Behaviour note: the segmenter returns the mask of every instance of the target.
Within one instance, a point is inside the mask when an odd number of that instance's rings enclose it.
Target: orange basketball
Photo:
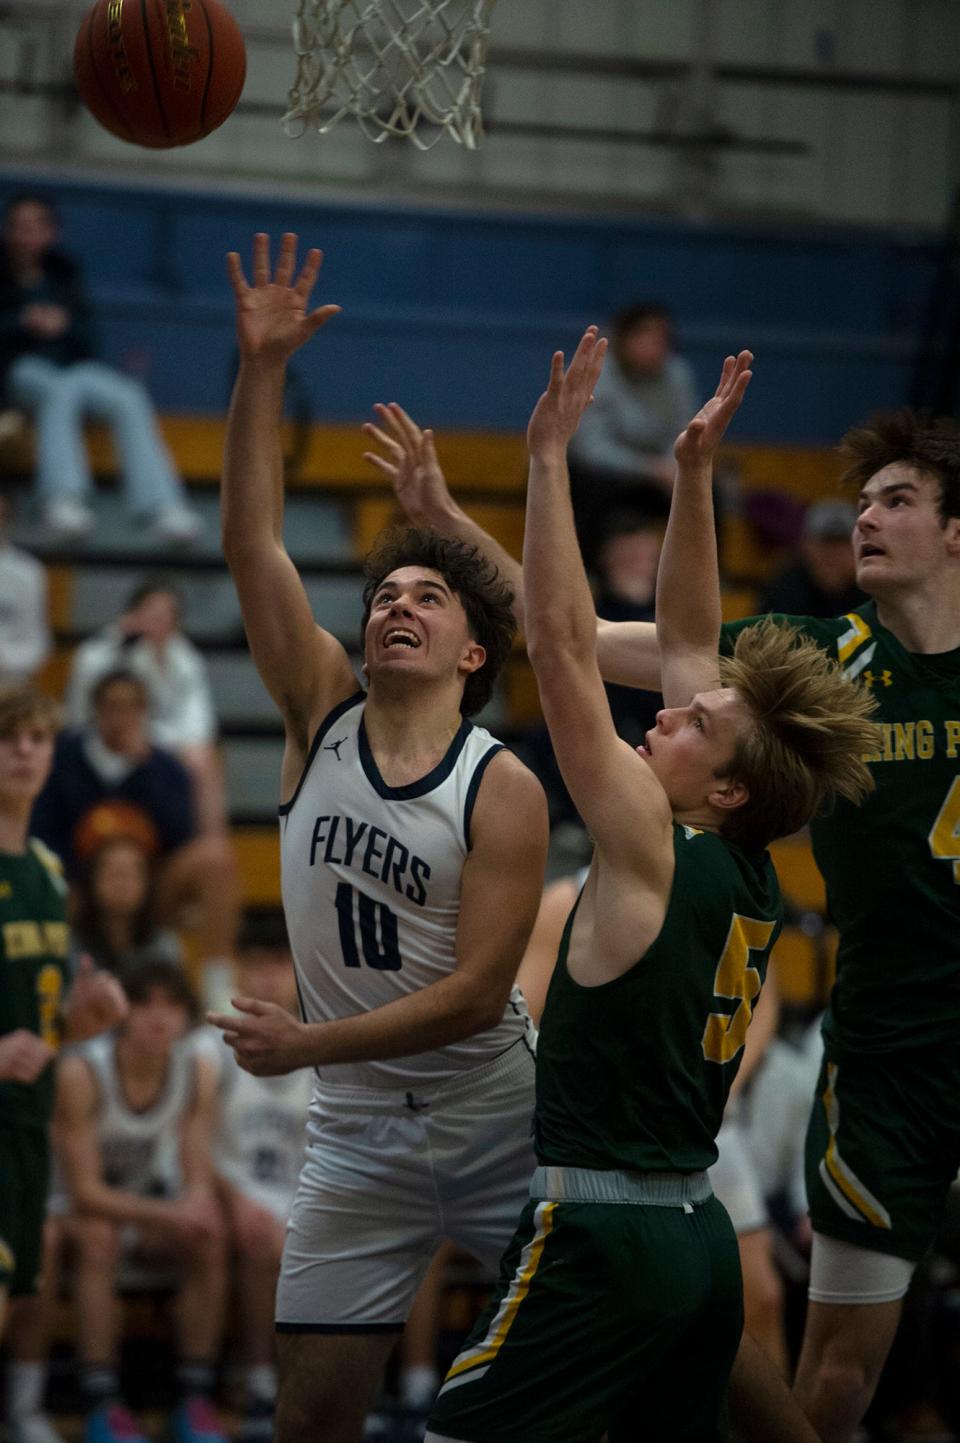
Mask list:
[[[81,24],[74,51],[74,76],[79,94],[94,117],[111,133],[131,143],[153,148],[169,148],[194,143],[220,126],[238,104],[247,67],[244,43],[237,22],[219,0],[98,0]]]

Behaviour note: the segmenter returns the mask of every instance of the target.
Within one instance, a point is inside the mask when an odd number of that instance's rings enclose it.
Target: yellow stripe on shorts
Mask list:
[[[878,1228],[892,1229],[892,1221],[889,1213],[864,1185],[841,1157],[837,1143],[837,1134],[839,1126],[839,1103],[836,1097],[835,1087],[838,1069],[836,1064],[827,1063],[827,1085],[823,1097],[830,1137],[823,1164],[830,1177],[856,1211],[857,1216]]]
[[[488,1364],[496,1357],[512,1326],[521,1303],[527,1294],[541,1258],[547,1237],[552,1230],[557,1202],[540,1202],[534,1214],[534,1235],[522,1251],[515,1276],[488,1328],[486,1335],[477,1345],[459,1355],[448,1372],[443,1387],[462,1374]]]

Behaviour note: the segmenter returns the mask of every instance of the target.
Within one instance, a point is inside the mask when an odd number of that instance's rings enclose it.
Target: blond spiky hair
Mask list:
[[[880,731],[870,717],[877,705],[867,689],[845,678],[837,665],[822,649],[793,628],[767,619],[744,629],[737,638],[733,656],[721,658],[721,681],[736,690],[755,720],[737,740],[732,760],[723,772],[746,785],[750,799],[729,816],[722,829],[725,836],[751,849],[761,849],[774,839],[796,832],[836,795],[857,805],[875,786],[863,755],[878,751]]]

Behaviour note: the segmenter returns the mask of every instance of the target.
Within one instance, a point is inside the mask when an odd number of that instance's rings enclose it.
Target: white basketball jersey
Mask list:
[[[117,1070],[115,1038],[107,1034],[83,1045],[82,1054],[94,1073],[99,1093],[97,1129],[104,1181],[110,1186],[143,1196],[170,1197],[178,1194],[182,1186],[180,1148],[183,1121],[194,1100],[196,1091],[196,1062],[188,1039],[181,1040],[171,1051],[166,1080],[155,1103],[140,1112],[131,1108],[125,1099]]]
[[[216,1171],[245,1196],[285,1221],[304,1159],[306,1125],[312,1089],[312,1071],[300,1070],[286,1075],[257,1077],[240,1068],[232,1051],[218,1036],[220,1119],[215,1153]]]
[[[426,777],[404,787],[389,787],[379,774],[363,725],[364,695],[358,694],[335,708],[320,727],[293,799],[280,809],[283,901],[305,1020],[328,1021],[367,1012],[439,980],[454,971],[462,869],[469,850],[471,815],[485,768],[502,746],[485,730],[464,719],[443,760]],[[530,1023],[521,994],[515,989],[500,1023],[490,1030],[428,1053],[382,1061],[341,1065],[323,1070],[323,1077],[344,1085],[397,1088],[440,1082],[491,1060],[525,1035]]]

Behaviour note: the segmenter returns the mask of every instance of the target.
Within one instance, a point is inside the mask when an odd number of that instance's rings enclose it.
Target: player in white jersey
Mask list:
[[[214,1162],[224,1200],[235,1258],[238,1342],[245,1377],[245,1411],[237,1433],[238,1443],[271,1443],[276,1395],[273,1316],[276,1287],[288,1216],[304,1157],[306,1126],[313,1078],[309,1069],[261,1078],[242,1069],[217,1029],[205,1028],[197,1039],[212,1049],[219,1075],[219,1113]],[[296,1014],[298,1007],[297,986],[283,920],[278,914],[250,915],[245,924],[237,955],[237,986],[240,994],[277,1004]]]
[[[447,1235],[491,1263],[498,1259],[532,1170],[533,1067],[522,1000],[510,992],[539,899],[547,837],[546,800],[531,773],[468,719],[483,706],[514,635],[510,590],[474,550],[421,531],[390,537],[367,562],[363,625],[366,696],[360,691],[344,647],[314,621],[301,581],[283,546],[280,426],[286,361],[338,308],[307,309],[322,257],[313,249],[296,276],[296,237],[285,235],[274,273],[266,235],[254,241],[253,285],[247,284],[238,255],[228,260],[236,300],[241,363],[228,425],[222,495],[224,550],[238,590],[252,654],[285,725],[281,820],[284,901],[301,994],[302,1022],[279,1007],[238,998],[238,1015],[211,1015],[249,1071],[276,1075],[308,1064],[316,1069],[306,1161],[291,1216],[278,1291],[278,1443],[356,1443],[388,1356],[439,1238]]]
[[[73,1288],[78,1317],[77,1342],[87,1412],[86,1443],[138,1443],[139,1429],[119,1399],[117,1282],[125,1263],[133,1262],[175,1271],[177,1282],[176,1335],[178,1384],[182,1400],[172,1419],[173,1443],[218,1443],[222,1436],[210,1403],[219,1351],[225,1278],[225,1231],[214,1193],[210,1157],[216,1081],[214,1070],[185,1037],[196,1004],[181,969],[160,960],[139,967],[126,982],[131,1009],[122,1030],[65,1056],[59,1069],[54,1136],[71,1212],[60,1225],[74,1259]]]

